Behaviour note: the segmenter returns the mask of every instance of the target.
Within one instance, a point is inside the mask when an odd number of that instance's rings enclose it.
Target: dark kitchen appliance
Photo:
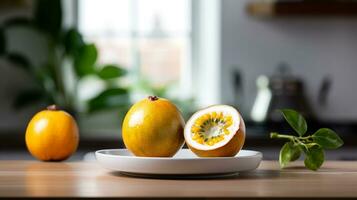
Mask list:
[[[274,122],[282,121],[281,113],[275,111],[279,109],[288,108],[296,110],[303,114],[306,118],[315,119],[315,115],[306,97],[303,81],[298,77],[293,75],[289,66],[285,63],[280,63],[277,68],[277,70],[274,75],[270,77],[269,84],[269,89],[271,90],[272,96],[269,106],[267,116],[267,120]]]
[[[303,114],[307,119],[315,121],[317,119],[308,99],[306,96],[304,83],[302,79],[292,74],[291,69],[288,64],[282,62],[277,67],[273,75],[269,77],[263,75],[258,77],[257,82],[257,94],[251,113],[251,119],[256,122],[276,122],[278,123],[283,121],[281,114],[277,110],[286,108],[293,109]],[[317,97],[321,106],[325,106],[327,102],[326,101],[332,82],[330,77],[326,76],[323,80]]]

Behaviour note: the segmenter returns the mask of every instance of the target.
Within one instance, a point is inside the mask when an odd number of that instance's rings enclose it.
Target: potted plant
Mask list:
[[[99,64],[97,61],[98,54],[96,46],[85,41],[79,31],[75,28],[63,28],[62,21],[62,8],[60,0],[36,0],[34,3],[33,16],[30,18],[20,17],[16,17],[6,20],[0,28],[0,56],[20,67],[30,75],[35,84],[30,88],[24,88],[18,95],[14,103],[15,107],[20,108],[37,101],[41,101],[47,104],[55,104],[71,113],[75,116],[79,113],[91,113],[102,110],[111,109],[126,109],[129,103],[129,98],[128,89],[120,84],[120,79],[124,76],[126,71],[116,64]],[[47,54],[44,62],[40,64],[36,64],[24,54],[12,51],[8,48],[7,31],[16,27],[21,27],[36,33],[46,41],[46,50]],[[79,86],[82,80],[89,76],[95,77],[103,83],[104,88],[100,93],[84,102],[80,102],[78,95]]]

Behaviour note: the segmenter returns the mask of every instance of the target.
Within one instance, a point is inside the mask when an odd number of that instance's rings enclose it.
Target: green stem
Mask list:
[[[275,132],[272,132],[270,135],[271,138],[276,138],[285,139],[294,140],[295,137],[294,136],[286,135],[279,134]]]
[[[312,138],[312,136],[298,137],[290,135],[282,135],[275,132],[272,132],[270,135],[271,139],[272,138],[289,139],[290,140],[295,144],[299,144],[303,146],[304,146],[305,149],[308,149],[305,143],[309,141],[308,140]]]
[[[307,140],[313,137],[310,135],[309,136],[303,137],[299,137],[299,139],[303,140]]]

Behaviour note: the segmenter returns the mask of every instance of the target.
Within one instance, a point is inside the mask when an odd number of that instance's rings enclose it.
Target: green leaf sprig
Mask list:
[[[337,149],[343,145],[343,141],[333,130],[326,128],[321,128],[311,135],[306,135],[307,129],[307,125],[306,121],[302,115],[295,111],[290,109],[284,109],[280,110],[285,119],[298,135],[299,136],[289,135],[284,135],[273,132],[270,135],[271,138],[278,138],[290,140],[284,144],[280,151],[279,159],[279,163],[282,169],[288,165],[288,163],[297,160],[303,152],[305,154],[305,158],[304,163],[307,168],[314,171],[320,168],[324,161],[324,149]]]

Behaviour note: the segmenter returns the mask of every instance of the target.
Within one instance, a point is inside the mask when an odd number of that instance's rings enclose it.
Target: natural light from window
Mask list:
[[[127,0],[79,0],[78,24],[80,30],[88,41],[94,42],[100,51],[99,62],[104,63],[116,63],[129,70],[133,82],[143,80],[154,86],[160,86],[177,85],[177,94],[189,75],[191,64],[190,60],[191,44],[191,0]]]

